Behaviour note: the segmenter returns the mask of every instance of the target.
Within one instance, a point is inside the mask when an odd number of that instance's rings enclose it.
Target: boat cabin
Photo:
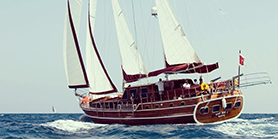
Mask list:
[[[179,97],[183,98],[187,97],[196,96],[196,92],[200,92],[201,88],[199,84],[194,84],[192,80],[190,79],[177,79],[175,80],[163,81],[163,85],[164,89],[163,94],[160,96],[159,92],[158,87],[155,83],[146,85],[136,86],[130,86],[126,88],[121,99],[123,100],[121,101],[133,101],[134,103],[145,102],[152,102],[159,101],[161,97],[162,100],[167,100],[178,99]],[[183,83],[187,82],[191,85],[189,89],[183,87]]]

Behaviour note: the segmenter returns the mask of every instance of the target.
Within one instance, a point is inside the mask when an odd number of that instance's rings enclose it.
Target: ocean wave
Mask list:
[[[228,135],[235,136],[240,136],[259,137],[278,137],[277,132],[278,125],[276,124],[272,124],[269,122],[275,118],[271,117],[269,118],[264,118],[248,120],[244,119],[238,119],[234,120],[231,122],[221,124],[216,126],[212,128],[212,130],[217,131],[224,133]]]
[[[270,117],[268,118],[261,118],[250,120],[248,121],[252,122],[257,123],[265,122],[269,122],[275,119],[273,118],[275,117]]]
[[[77,133],[87,133],[89,130],[100,127],[105,126],[104,124],[98,124],[85,122],[70,120],[57,120],[53,122],[51,122],[40,124],[41,126],[53,128],[64,131],[68,132]]]

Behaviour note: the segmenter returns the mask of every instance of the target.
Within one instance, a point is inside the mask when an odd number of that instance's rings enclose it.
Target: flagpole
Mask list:
[[[238,66],[238,88],[240,88],[240,63]],[[239,50],[239,56],[240,58],[241,52],[241,50]],[[241,59],[239,59],[239,60],[240,60]]]

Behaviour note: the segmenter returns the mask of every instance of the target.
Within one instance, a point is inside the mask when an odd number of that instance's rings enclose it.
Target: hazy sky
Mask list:
[[[68,89],[64,68],[62,47],[66,0],[39,1],[37,0],[0,0],[0,7],[0,85],[1,89],[0,106],[0,112],[24,112],[28,113],[47,112],[51,112],[52,105],[55,105],[58,112],[82,112],[75,98],[73,90]],[[277,73],[278,31],[278,0],[248,0],[244,1],[240,0],[227,1],[219,0],[217,5],[214,0],[177,0],[171,2],[173,9],[181,23],[187,35],[189,40],[202,61],[208,64],[219,61],[220,68],[208,75],[204,75],[205,81],[220,76],[225,80],[237,74],[238,56],[238,51],[240,48],[246,59],[246,66],[242,68],[242,73],[249,73],[261,71],[267,71],[271,77],[273,83],[270,85],[264,85],[243,89],[245,100],[244,112],[269,113],[277,113],[278,111]],[[134,0],[136,28],[137,35],[135,36],[130,1],[126,1],[120,0],[121,4],[142,56],[148,70],[160,68],[163,66],[163,60],[161,43],[159,38],[160,34],[154,35],[158,30],[157,20],[150,16],[150,9],[154,6],[154,2],[150,0]],[[99,0],[96,26],[95,33],[96,42],[100,50],[101,55],[111,77],[116,86],[120,91],[122,78],[121,74],[119,52],[117,44],[110,0]],[[79,37],[81,45],[84,47],[85,41],[86,27],[86,21],[83,21]],[[86,20],[86,15],[87,1],[84,1],[84,13],[82,19]],[[190,75],[189,77],[197,78],[200,75]],[[219,9],[218,4],[222,8],[222,13]],[[84,49],[82,48],[84,58]],[[188,75],[181,75],[185,77]]]

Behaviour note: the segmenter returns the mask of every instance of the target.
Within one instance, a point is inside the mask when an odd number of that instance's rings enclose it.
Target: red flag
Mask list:
[[[243,66],[244,66],[244,57],[241,55],[239,55],[239,64]]]

